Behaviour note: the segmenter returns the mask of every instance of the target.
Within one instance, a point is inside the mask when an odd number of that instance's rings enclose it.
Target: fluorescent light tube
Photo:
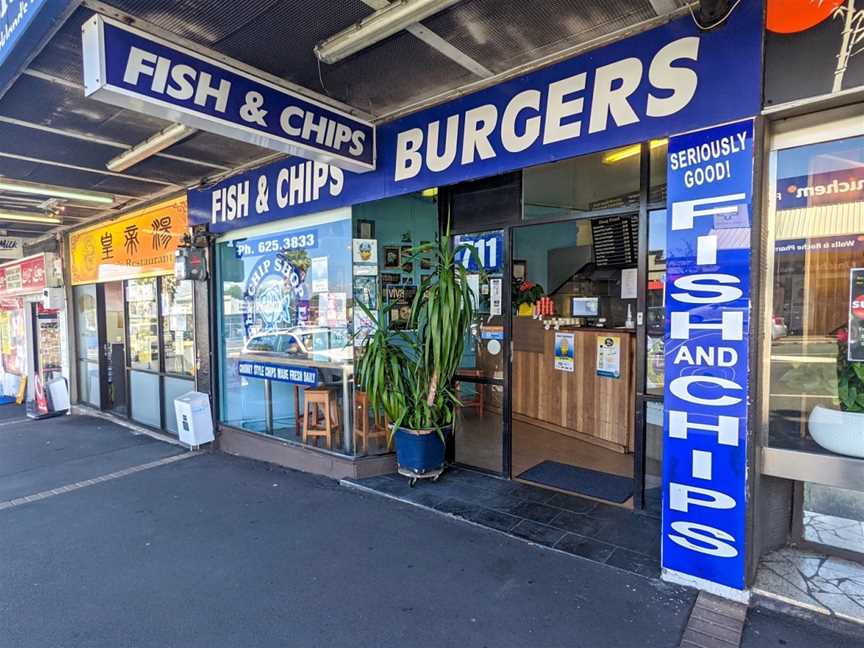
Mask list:
[[[357,23],[317,44],[314,48],[315,55],[324,63],[333,64],[386,38],[455,4],[461,0],[399,0],[375,12]]]
[[[0,176],[0,191],[50,197],[63,198],[74,201],[108,205],[112,204],[116,201],[113,196],[107,193],[95,192],[68,187],[21,181]]]
[[[8,211],[0,210],[0,221],[30,222],[32,223],[61,224],[62,220],[57,218],[34,213]]]
[[[605,164],[612,164],[631,157],[638,156],[641,150],[641,144],[635,144],[611,152],[603,156],[602,161]],[[649,146],[651,150],[655,149],[668,144],[668,139],[662,139],[660,140],[651,140]]]
[[[110,171],[121,172],[158,153],[198,131],[194,128],[180,124],[173,124],[107,162],[106,166]]]

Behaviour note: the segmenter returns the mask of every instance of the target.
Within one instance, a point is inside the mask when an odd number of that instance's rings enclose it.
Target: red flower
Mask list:
[[[844,343],[844,344],[848,342],[848,332],[846,328],[842,328],[837,331],[836,335],[838,343]]]

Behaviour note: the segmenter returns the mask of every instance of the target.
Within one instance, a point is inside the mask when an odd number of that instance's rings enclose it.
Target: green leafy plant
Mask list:
[[[838,348],[837,379],[838,379],[837,392],[841,409],[845,411],[856,412],[864,412],[864,362],[849,362],[848,357],[848,330],[844,327],[837,332]]]
[[[474,316],[474,297],[468,282],[468,271],[456,258],[465,250],[480,264],[474,248],[461,245],[453,248],[449,231],[433,242],[411,248],[411,256],[423,255],[432,256],[432,273],[424,278],[412,302],[408,330],[388,330],[384,323],[384,315],[389,309],[389,305],[382,305],[376,317],[364,304],[358,304],[375,323],[375,331],[364,340],[356,370],[358,383],[367,394],[371,407],[378,411],[382,410],[393,424],[389,438],[391,442],[395,430],[401,427],[417,430],[435,430],[443,441],[443,430],[452,425],[456,408],[460,403],[453,386],[453,380],[462,356],[465,339]]]

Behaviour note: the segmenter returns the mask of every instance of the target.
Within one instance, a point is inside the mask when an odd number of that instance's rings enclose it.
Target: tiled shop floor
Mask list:
[[[394,474],[355,480],[344,480],[344,484],[384,494],[397,499],[429,508],[542,545],[648,577],[659,577],[660,521],[656,518],[595,501],[517,482],[503,480],[469,470],[452,469],[445,472],[437,483],[421,482],[411,489],[406,478]]]

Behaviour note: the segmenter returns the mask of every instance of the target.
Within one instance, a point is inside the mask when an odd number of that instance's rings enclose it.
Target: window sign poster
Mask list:
[[[377,268],[378,258],[377,251],[378,247],[376,239],[353,239],[353,260],[355,264],[374,264]]]
[[[850,303],[848,333],[848,362],[864,362],[864,268],[853,268],[850,273]]]
[[[319,325],[324,326],[336,327],[345,325],[347,321],[347,297],[346,293],[324,292],[319,295]]]
[[[596,373],[598,376],[617,379],[620,378],[621,340],[620,336],[606,336],[597,338],[596,362]]]
[[[491,278],[489,283],[490,287],[490,315],[494,316],[498,316],[502,314],[502,280],[499,278]]]
[[[478,272],[481,268],[489,273],[497,273],[502,271],[504,259],[503,230],[497,230],[474,235],[457,235],[454,240],[456,247],[464,246],[457,254],[458,261],[470,272]],[[472,247],[477,256],[471,252]]]
[[[268,235],[220,244],[220,259],[226,331],[230,331],[229,338],[242,333],[242,339],[230,341],[232,347],[242,348],[252,335],[306,325],[318,321],[317,299],[313,299],[313,262],[322,258],[324,263],[317,262],[316,269],[320,283],[326,283],[327,291],[349,293],[351,288],[351,259],[338,253],[349,248],[351,239],[351,218],[320,224],[314,229],[281,230]],[[309,250],[316,250],[318,256],[312,257]]]
[[[558,332],[555,334],[554,353],[554,369],[562,371],[575,372],[574,359],[574,352],[575,334]]]
[[[328,257],[312,257],[311,262],[310,276],[311,280],[311,289],[313,293],[324,293],[328,291],[329,284],[328,279]]]

